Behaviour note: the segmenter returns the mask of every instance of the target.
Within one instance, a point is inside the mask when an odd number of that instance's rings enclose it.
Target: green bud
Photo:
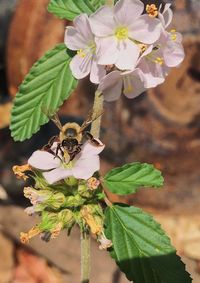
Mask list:
[[[61,222],[64,228],[70,228],[72,225],[73,227],[73,225],[75,221],[74,216],[71,210],[67,209],[65,209],[61,211],[58,214],[58,222]]]
[[[42,213],[41,222],[38,226],[41,231],[51,231],[55,226],[57,222],[57,215],[56,213],[46,212],[48,211],[43,211]]]
[[[49,207],[56,210],[65,205],[65,197],[63,193],[56,193],[54,194],[50,197],[46,203],[46,205],[47,203]]]
[[[70,196],[66,197],[65,202],[65,206],[70,207],[77,207],[83,205],[85,201],[80,195],[76,195],[74,196]]]
[[[65,178],[65,183],[70,186],[76,186],[78,184],[78,180],[72,176],[70,178],[69,176],[66,180]]]
[[[86,184],[80,184],[78,187],[78,192],[82,197],[87,198],[91,198],[93,194],[92,191],[88,190],[88,188]]]

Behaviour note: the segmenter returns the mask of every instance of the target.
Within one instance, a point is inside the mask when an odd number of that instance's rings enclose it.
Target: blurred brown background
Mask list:
[[[102,172],[126,162],[139,161],[152,163],[163,172],[165,179],[165,185],[164,190],[143,190],[132,196],[121,198],[117,198],[111,195],[112,201],[120,201],[139,206],[153,213],[170,236],[179,253],[187,264],[187,269],[192,273],[195,283],[200,282],[200,168],[199,164],[200,142],[200,60],[199,52],[200,46],[200,0],[178,0],[176,1],[164,1],[173,3],[174,17],[172,27],[183,33],[186,56],[184,62],[179,68],[173,69],[163,85],[151,90],[134,100],[123,98],[118,102],[105,104],[105,111],[101,136],[106,146],[102,162]],[[27,248],[19,243],[19,232],[30,228],[35,220],[25,215],[22,208],[28,205],[22,194],[23,183],[16,180],[11,171],[12,166],[16,164],[23,164],[34,150],[41,147],[57,130],[52,123],[45,125],[38,134],[34,135],[31,140],[21,143],[14,143],[8,130],[9,116],[13,98],[19,85],[34,62],[57,43],[63,42],[63,35],[65,27],[68,23],[57,19],[45,10],[49,0],[0,0],[0,177],[0,283],[50,283],[65,282],[75,283],[79,282],[79,233],[75,230],[71,239],[67,238],[65,234],[48,244],[44,243],[39,239],[34,239]],[[80,83],[79,88],[63,106],[60,112],[62,122],[71,121],[82,122],[91,108],[94,92],[94,87],[85,80]],[[92,282],[116,283],[129,282],[119,272],[105,252],[99,251],[96,245],[92,243]],[[146,3],[159,3],[162,1],[142,1]]]

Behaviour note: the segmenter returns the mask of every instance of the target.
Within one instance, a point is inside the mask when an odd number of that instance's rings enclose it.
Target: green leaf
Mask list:
[[[65,44],[60,44],[53,49],[47,52],[40,60],[35,63],[21,85],[14,101],[14,106],[12,110],[10,131],[11,129],[11,134],[15,141],[22,141],[29,138],[39,130],[40,126],[48,122],[49,118],[45,114],[43,108],[49,109],[54,114],[64,101],[64,100],[68,98],[77,85],[77,80],[72,75],[69,65],[71,58],[70,53],[67,52]]]
[[[111,257],[115,260],[119,267],[126,275],[129,280],[135,283],[188,283],[192,282],[189,274],[185,271],[185,267],[180,258],[176,253],[175,249],[171,245],[170,240],[161,228],[159,224],[148,214],[138,208],[122,205],[124,204],[116,204],[106,209],[105,218],[105,235],[112,241],[113,245],[110,251]]]
[[[104,178],[104,183],[107,188],[113,193],[121,195],[124,195],[134,193],[138,190],[139,187],[159,187],[163,185],[164,180],[159,170],[154,168],[154,166],[150,164],[135,162],[137,163],[133,163],[127,164],[121,167],[115,168],[108,172]]]
[[[105,0],[50,0],[50,2],[48,6],[48,11],[52,13],[58,17],[62,19],[72,20],[77,16],[82,13],[85,13],[89,15],[96,11],[100,7],[105,4]]]

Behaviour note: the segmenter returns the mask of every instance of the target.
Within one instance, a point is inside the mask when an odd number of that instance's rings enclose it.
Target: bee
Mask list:
[[[92,134],[85,130],[92,122],[98,118],[101,114],[94,118],[91,118],[91,114],[87,119],[81,126],[78,124],[74,122],[69,122],[62,126],[62,125],[59,118],[57,114],[55,114],[50,118],[58,128],[60,132],[58,136],[54,136],[49,140],[48,144],[43,147],[43,150],[46,150],[50,152],[60,159],[59,153],[61,153],[62,157],[64,158],[65,162],[69,162],[73,160],[77,154],[81,152],[81,150],[83,143],[82,144],[83,137],[86,137],[93,145],[97,146],[101,146],[101,145],[98,140],[94,138]],[[55,153],[51,148],[54,142],[58,142],[55,151]]]

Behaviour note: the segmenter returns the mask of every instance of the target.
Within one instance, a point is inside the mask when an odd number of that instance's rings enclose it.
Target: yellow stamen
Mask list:
[[[171,39],[174,41],[176,41],[177,38],[176,29],[173,29],[170,31],[171,35]]]
[[[147,4],[146,7],[146,12],[148,13],[149,17],[150,17],[154,18],[158,16],[158,10],[155,4],[149,4],[151,5]]]
[[[154,62],[160,65],[163,65],[164,63],[164,59],[160,57],[157,57]]]
[[[138,44],[140,48],[142,54],[143,53],[147,50],[147,45],[145,44]]]
[[[125,27],[119,27],[115,30],[115,34],[116,38],[120,41],[120,40],[124,40],[128,38],[128,29]]]
[[[77,53],[81,58],[85,58],[86,56],[86,54],[83,49],[79,49],[77,52]]]

